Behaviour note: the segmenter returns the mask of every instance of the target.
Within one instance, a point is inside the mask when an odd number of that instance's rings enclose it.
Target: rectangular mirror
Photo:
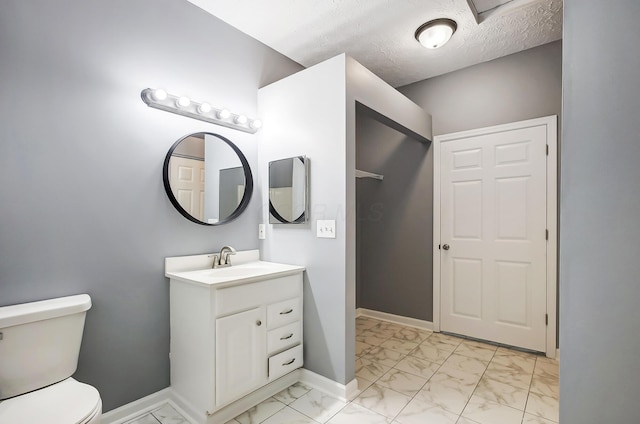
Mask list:
[[[306,222],[308,218],[308,168],[309,162],[305,155],[269,162],[269,223],[274,224],[297,224]]]

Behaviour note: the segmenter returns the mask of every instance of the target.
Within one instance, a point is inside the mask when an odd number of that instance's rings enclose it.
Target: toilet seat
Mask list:
[[[56,424],[88,424],[96,421],[91,421],[101,414],[102,404],[98,391],[92,386],[79,382],[70,377],[60,382],[52,385],[23,395],[0,401],[0,423],[25,424],[41,423]]]

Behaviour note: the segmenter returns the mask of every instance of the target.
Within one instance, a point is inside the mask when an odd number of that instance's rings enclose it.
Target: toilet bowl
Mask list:
[[[99,424],[102,412],[102,403],[98,390],[71,377],[76,370],[86,311],[92,306],[89,295],[79,295],[43,301],[0,307],[0,424]]]

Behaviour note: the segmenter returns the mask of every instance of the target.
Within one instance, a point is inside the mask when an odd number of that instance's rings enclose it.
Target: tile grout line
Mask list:
[[[463,418],[463,415],[462,415],[476,391],[479,385],[486,373],[491,362],[495,357],[497,352],[497,349],[495,350],[492,356],[479,379],[474,388],[472,392],[461,411],[456,422]]]
[[[534,366],[533,368],[531,381],[530,381],[528,390],[527,395],[527,399],[524,406],[524,411],[522,421],[523,424],[524,422],[526,411],[531,393],[531,389],[533,382],[533,375],[535,374],[535,370],[538,362],[538,358],[536,357],[534,362]]]

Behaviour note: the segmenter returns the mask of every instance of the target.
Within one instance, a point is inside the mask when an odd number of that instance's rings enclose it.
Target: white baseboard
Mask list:
[[[359,393],[357,380],[354,379],[346,385],[341,384],[330,379],[303,368],[298,371],[300,372],[299,381],[309,386],[317,389],[325,393],[344,401],[348,401],[356,397]]]
[[[223,423],[228,421],[293,384],[299,381],[311,387],[322,391],[343,401],[353,400],[359,393],[357,379],[353,380],[346,385],[341,384],[306,369],[300,368],[268,384],[233,403],[221,409],[207,418],[191,408],[189,402],[182,398],[169,387],[147,396],[102,414],[101,424],[121,424],[147,414],[165,405],[169,404],[186,419],[193,424],[202,423]]]
[[[345,386],[346,401],[350,401],[356,398],[361,392],[361,391],[358,386],[358,382],[356,378],[355,377],[352,381]]]
[[[169,393],[170,397],[170,403],[190,424],[194,424],[200,421],[195,419],[202,413],[200,413],[192,407],[190,403],[185,401],[185,399],[180,396],[172,389]]]
[[[275,380],[221,409],[217,411],[203,420],[192,420],[192,423],[196,424],[200,423],[213,424],[225,423],[265,400],[271,397],[295,383],[300,381],[300,370],[295,370]]]
[[[363,317],[368,317],[386,321],[398,324],[426,330],[433,331],[433,322],[397,315],[384,312],[376,311],[363,308],[358,308],[356,311],[356,317],[362,316]]]
[[[157,392],[107,412],[102,415],[101,424],[120,424],[133,419],[139,416],[144,415],[158,408],[167,403],[170,399],[170,388],[166,388]]]

